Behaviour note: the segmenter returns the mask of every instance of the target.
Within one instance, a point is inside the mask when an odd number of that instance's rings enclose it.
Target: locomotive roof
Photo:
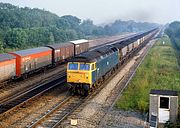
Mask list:
[[[14,59],[15,57],[16,59],[16,57],[10,54],[4,53],[6,54],[0,54],[0,62]]]
[[[94,49],[90,51],[85,52],[77,56],[70,60],[70,62],[94,62],[94,61],[102,56],[104,56],[111,53],[118,50],[117,49],[117,48],[110,46],[104,46],[96,49]]]
[[[13,53],[20,56],[26,56],[39,53],[41,52],[45,52],[52,49],[49,48],[47,47],[37,47],[39,48],[35,48],[23,50],[12,52],[9,53]]]
[[[71,46],[73,46],[73,44],[68,42],[64,43],[60,43],[49,45],[46,46],[49,47],[53,49],[58,49],[62,47]]]
[[[79,40],[70,41],[71,43],[76,44],[87,43],[88,41],[89,40],[81,39]]]

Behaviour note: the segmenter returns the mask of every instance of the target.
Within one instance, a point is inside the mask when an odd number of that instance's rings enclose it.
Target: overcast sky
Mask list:
[[[73,15],[78,17],[82,19],[86,19],[88,18],[93,20],[95,24],[107,23],[111,22],[116,19],[129,20],[153,22],[158,23],[164,24],[175,20],[180,20],[180,0],[0,0],[1,2],[5,3],[9,3],[22,7],[28,6],[27,7],[44,9],[52,12],[60,16],[67,15]]]

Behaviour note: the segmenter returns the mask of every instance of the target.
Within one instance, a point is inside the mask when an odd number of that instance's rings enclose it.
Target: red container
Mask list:
[[[79,39],[81,40],[70,41],[70,43],[74,44],[74,49],[75,47],[74,51],[75,55],[77,55],[88,50],[89,48],[89,41],[84,39]]]
[[[9,53],[11,54],[15,56],[16,56],[16,76],[19,77],[23,74],[28,73],[37,69],[39,69],[46,66],[50,65],[52,61],[52,49],[45,47],[39,47],[37,48],[36,48],[24,50],[13,52]]]
[[[12,78],[15,77],[16,73],[16,57],[12,55],[8,54],[0,54],[0,82],[2,82]]]
[[[53,64],[57,63],[62,62],[66,59],[74,56],[74,45],[71,43],[60,43],[58,44],[48,45],[47,47],[51,48],[52,50],[52,62]]]

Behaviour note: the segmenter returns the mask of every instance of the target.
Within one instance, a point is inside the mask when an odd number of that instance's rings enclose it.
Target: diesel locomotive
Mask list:
[[[109,44],[106,45],[86,52],[78,55],[73,58],[68,62],[67,67],[67,82],[70,86],[70,92],[73,94],[79,94],[85,96],[87,96],[91,90],[92,90],[98,86],[109,76],[132,56],[146,44],[158,31],[159,30],[156,29],[149,31],[136,36],[130,39],[129,39],[122,41]]]

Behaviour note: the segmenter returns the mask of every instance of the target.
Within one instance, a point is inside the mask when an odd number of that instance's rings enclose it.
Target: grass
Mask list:
[[[180,92],[180,72],[177,60],[175,54],[175,50],[174,50],[168,37],[167,36],[163,36],[162,38],[158,40],[154,46],[152,48],[142,64],[137,71],[134,77],[133,78],[130,82],[127,88],[119,99],[116,104],[116,107],[121,109],[128,110],[137,110],[143,112],[147,112],[149,108],[149,93],[151,89],[162,89],[175,90]],[[164,40],[165,44],[162,44]]]

